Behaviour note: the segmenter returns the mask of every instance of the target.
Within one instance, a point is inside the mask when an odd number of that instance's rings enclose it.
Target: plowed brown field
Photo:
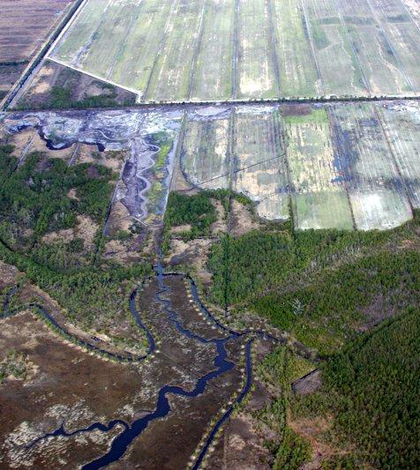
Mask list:
[[[37,48],[47,36],[52,27],[56,24],[65,10],[74,0],[0,0],[2,14],[0,16],[0,62],[25,60],[30,58]]]

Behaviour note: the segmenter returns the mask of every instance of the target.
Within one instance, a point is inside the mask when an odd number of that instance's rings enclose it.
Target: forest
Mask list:
[[[275,457],[275,468],[297,468],[311,456],[307,441],[288,425],[289,420],[315,420],[332,416],[332,425],[319,439],[337,451],[324,462],[324,468],[416,468],[420,465],[419,438],[420,410],[417,397],[420,391],[419,332],[420,318],[420,218],[416,211],[413,220],[398,228],[387,231],[350,232],[333,230],[305,231],[291,230],[291,224],[265,224],[239,237],[226,233],[213,243],[207,262],[213,281],[207,300],[231,311],[237,318],[249,312],[267,319],[281,331],[287,332],[307,346],[318,351],[321,361],[318,365],[322,373],[322,386],[316,393],[301,396],[291,391],[291,384],[308,371],[303,368],[295,375],[296,356],[287,350],[270,356],[263,365],[262,373],[266,380],[275,384],[282,394],[257,418],[269,421],[272,427],[281,431],[282,441],[267,444]],[[175,212],[179,209],[179,223],[191,223],[197,215],[187,214],[195,206],[176,204]],[[211,208],[198,213],[212,214]]]
[[[409,469],[419,468],[420,463],[420,450],[418,444],[420,436],[420,409],[418,398],[420,391],[420,313],[417,307],[403,309],[397,317],[385,321],[378,327],[346,345],[343,351],[331,357],[322,365],[323,381],[321,388],[312,395],[294,396],[291,402],[292,419],[301,419],[314,422],[321,417],[334,416],[332,427],[324,437],[326,441],[335,445],[343,450],[344,458],[335,461],[331,468],[361,468],[362,461],[376,468]]]
[[[78,164],[70,167],[61,159],[46,159],[42,153],[33,153],[27,156],[23,165],[13,156],[13,145],[1,145],[0,153],[0,258],[24,271],[26,281],[34,283],[55,299],[64,310],[68,318],[84,328],[94,328],[106,332],[117,317],[122,318],[128,316],[128,298],[130,293],[151,270],[151,263],[147,260],[134,266],[124,267],[105,260],[101,257],[104,241],[103,228],[108,212],[115,176],[109,169],[97,164]],[[85,241],[80,238],[52,243],[43,240],[44,235],[76,227],[77,216],[86,216],[98,227],[92,247],[84,247]],[[69,197],[70,190],[75,190],[75,197]]]

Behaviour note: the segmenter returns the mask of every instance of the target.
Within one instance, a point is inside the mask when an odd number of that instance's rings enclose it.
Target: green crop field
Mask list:
[[[232,68],[234,53],[233,41],[234,31],[234,3],[230,0],[208,0],[206,4],[203,31],[194,71],[194,80],[192,84],[191,100],[224,100],[230,98],[232,94],[233,84],[233,66]]]
[[[338,0],[176,0],[172,2],[112,0],[87,0],[82,9],[49,52],[50,59],[136,92],[140,102],[226,101],[231,99],[248,100],[272,99],[278,97],[319,97],[325,95],[350,96],[410,96],[420,91],[420,28],[413,15],[401,0],[394,1],[391,6],[384,0],[360,1]]]
[[[333,144],[328,116],[325,109],[320,108],[306,114],[298,116],[284,116],[286,150],[292,188],[292,203],[295,227],[299,229],[322,228],[352,229],[353,225],[350,206],[346,191],[340,179],[340,173],[335,162]]]
[[[238,92],[237,94],[239,98],[271,98],[279,95],[279,91],[276,85],[276,68],[274,62],[275,58],[272,49],[272,43],[270,33],[270,16],[266,0],[239,0],[238,29],[238,54],[237,58],[238,68]]]
[[[311,45],[307,37],[307,31],[301,7],[299,3],[293,0],[273,0],[274,19],[277,38],[276,45],[278,57],[280,77],[280,87],[281,95],[286,96],[312,96],[321,94],[318,74],[315,61],[312,55],[311,49]]]
[[[180,0],[174,10],[174,14],[169,19],[166,26],[167,30],[166,39],[156,59],[150,81],[149,87],[146,94],[146,100],[158,101],[183,100],[188,98],[189,94],[189,87],[195,51],[197,45],[201,23],[203,20],[203,2],[198,2],[195,0]]]

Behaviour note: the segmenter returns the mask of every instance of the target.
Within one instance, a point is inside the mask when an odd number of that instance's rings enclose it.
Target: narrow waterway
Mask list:
[[[243,335],[227,328],[212,316],[203,306],[199,300],[197,290],[193,289],[194,298],[200,307],[217,327],[221,334],[222,338],[205,338],[183,326],[182,321],[182,312],[175,311],[172,307],[171,302],[165,298],[169,290],[165,282],[166,277],[160,261],[155,271],[158,281],[158,289],[154,295],[156,301],[163,307],[167,320],[175,329],[177,333],[201,344],[211,344],[215,346],[216,354],[210,367],[211,371],[198,378],[192,390],[187,390],[180,386],[164,385],[158,392],[154,411],[147,414],[129,424],[122,420],[116,419],[106,423],[95,422],[84,428],[70,432],[66,431],[64,424],[52,432],[48,433],[29,444],[28,448],[32,447],[42,440],[61,436],[70,437],[95,431],[107,433],[117,426],[122,426],[122,432],[113,440],[107,453],[82,468],[89,470],[102,468],[122,458],[129,447],[154,420],[162,419],[171,413],[170,396],[176,395],[193,399],[203,394],[212,381],[235,368],[239,365],[228,358],[228,353],[226,347],[229,342],[240,341]],[[194,468],[198,468],[219,429],[232,413],[235,405],[242,401],[250,389],[252,381],[252,370],[251,351],[252,339],[248,339],[245,344],[245,382],[240,393],[234,401],[224,407],[225,411],[209,434],[197,458]],[[130,310],[137,324],[146,331],[149,342],[149,353],[155,349],[155,341],[151,333],[145,326],[136,307],[136,291],[130,296]]]

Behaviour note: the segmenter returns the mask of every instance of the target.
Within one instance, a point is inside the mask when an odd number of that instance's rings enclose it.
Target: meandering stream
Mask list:
[[[158,289],[154,295],[156,301],[162,305],[168,321],[178,333],[202,344],[214,344],[216,352],[212,365],[213,370],[198,378],[192,390],[186,390],[179,386],[165,385],[158,391],[155,410],[130,423],[117,419],[113,420],[108,423],[95,422],[86,427],[70,432],[66,431],[64,423],[57,429],[38,438],[29,444],[27,448],[31,448],[42,440],[59,436],[70,437],[95,431],[107,433],[117,426],[121,426],[122,430],[118,436],[114,438],[107,453],[86,465],[82,468],[89,470],[102,468],[113,462],[117,461],[122,457],[133,442],[148,426],[152,421],[164,418],[171,412],[171,406],[169,400],[169,395],[177,395],[194,399],[205,392],[211,381],[240,365],[228,359],[228,354],[226,347],[229,342],[239,341],[245,334],[233,331],[223,325],[208,312],[199,300],[197,291],[193,289],[193,294],[199,306],[205,311],[207,316],[216,324],[219,331],[224,335],[220,338],[206,338],[182,326],[182,312],[178,312],[173,309],[170,300],[164,298],[169,289],[165,283],[165,277],[161,263],[157,266]],[[219,429],[232,413],[235,406],[242,401],[250,389],[252,381],[252,371],[251,348],[253,339],[249,338],[245,344],[245,383],[235,401],[224,407],[225,411],[213,427],[201,449],[193,468],[198,468]],[[130,310],[137,324],[146,332],[149,342],[149,354],[155,350],[155,340],[150,332],[144,324],[136,307],[136,300],[137,290],[130,295]],[[48,321],[60,328],[48,312],[40,306],[34,304],[30,306],[40,309]],[[86,344],[90,350],[95,346]]]

